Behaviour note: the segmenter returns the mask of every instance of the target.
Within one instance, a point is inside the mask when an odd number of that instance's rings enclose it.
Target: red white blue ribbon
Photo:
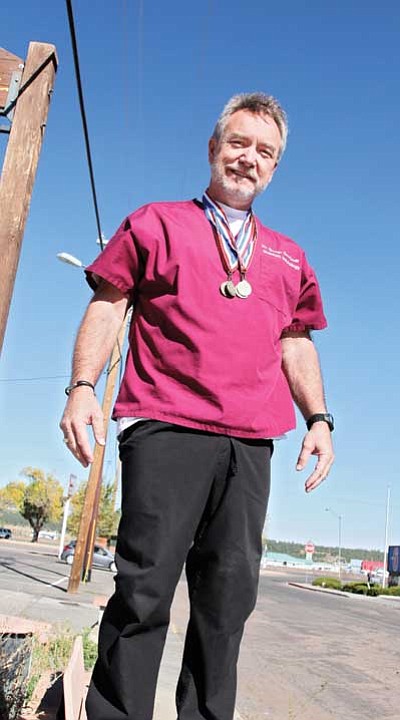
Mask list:
[[[238,268],[243,276],[250,264],[255,248],[257,237],[257,231],[255,219],[252,210],[249,210],[240,230],[236,237],[233,236],[228,219],[223,209],[205,192],[202,199],[204,209],[206,216],[215,229],[218,241],[218,245],[219,249],[225,269],[230,276]]]

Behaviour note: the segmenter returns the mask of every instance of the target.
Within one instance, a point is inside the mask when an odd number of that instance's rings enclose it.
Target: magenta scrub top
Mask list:
[[[89,284],[96,288],[96,276],[103,278],[132,298],[134,308],[129,337],[129,348],[124,374],[112,417],[145,417],[212,432],[241,437],[260,438],[277,436],[295,427],[294,407],[287,382],[281,368],[281,336],[283,330],[313,330],[326,328],[319,286],[301,248],[288,238],[263,226],[257,218],[258,240],[247,276],[254,292],[246,299],[224,297],[218,288],[226,278],[212,227],[198,201],[152,203],[140,208],[125,220],[97,259],[86,270]],[[237,273],[233,279],[236,283],[240,278]]]

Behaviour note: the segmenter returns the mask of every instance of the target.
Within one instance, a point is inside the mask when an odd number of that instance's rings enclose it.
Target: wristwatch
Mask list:
[[[307,429],[310,430],[313,424],[316,422],[322,421],[327,423],[331,432],[334,430],[334,420],[333,416],[329,413],[317,413],[310,416],[306,422]]]

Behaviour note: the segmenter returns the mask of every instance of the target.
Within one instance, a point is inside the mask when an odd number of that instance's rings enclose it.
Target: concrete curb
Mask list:
[[[301,589],[308,590],[313,592],[317,592],[334,595],[341,597],[349,597],[355,594],[335,590],[327,588],[324,588],[303,583],[298,583],[289,581],[287,585]]]

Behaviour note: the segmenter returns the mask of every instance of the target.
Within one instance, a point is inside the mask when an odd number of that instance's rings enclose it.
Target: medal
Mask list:
[[[226,293],[226,281],[220,285],[220,290],[221,294],[225,297],[229,297],[228,296]]]
[[[222,263],[227,274],[227,280],[222,283],[219,288],[221,294],[228,299],[236,298],[247,299],[252,293],[252,285],[245,279],[245,274],[252,261],[257,239],[257,225],[251,209],[249,211],[236,237],[233,236],[228,219],[223,209],[205,193],[203,197],[203,206],[207,218],[211,223]],[[240,279],[236,286],[232,279],[232,275],[238,270],[240,274]]]
[[[236,291],[236,287],[232,280],[229,280],[224,283],[225,287],[225,295],[230,298],[231,298],[235,297],[237,293]]]
[[[239,282],[236,286],[236,294],[238,298],[244,299],[248,298],[251,295],[252,291],[252,287],[250,283],[245,279],[243,279],[239,281]]]

